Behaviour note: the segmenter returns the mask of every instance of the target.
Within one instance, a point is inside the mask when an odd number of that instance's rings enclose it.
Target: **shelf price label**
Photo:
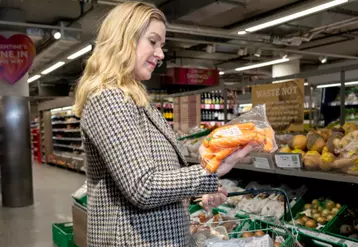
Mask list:
[[[268,158],[262,157],[253,157],[253,161],[254,167],[262,169],[271,169],[271,168]]]
[[[276,154],[275,156],[275,160],[277,167],[282,168],[300,168],[302,167],[301,162],[301,155],[299,154]]]

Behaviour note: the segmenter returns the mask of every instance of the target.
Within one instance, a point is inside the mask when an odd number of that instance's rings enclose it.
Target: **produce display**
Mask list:
[[[233,120],[224,126],[218,128],[211,132],[204,140],[199,150],[202,163],[206,170],[212,173],[214,173],[225,159],[229,157],[236,162],[242,160],[251,152],[255,151],[272,152],[277,149],[274,132],[267,119],[265,105],[260,105],[255,107],[250,111]]]
[[[358,242],[358,209],[356,208],[347,208],[343,210],[343,211],[335,221],[328,227],[327,231],[334,235],[335,236],[342,238],[351,240],[355,242]]]
[[[310,170],[318,170],[329,171],[334,170],[353,175],[358,175],[358,124],[354,123],[347,123],[341,127],[337,126],[332,128],[321,129],[309,131],[306,135],[296,135],[292,137],[288,144],[281,147],[278,152],[283,153],[298,153],[302,155],[302,158],[305,169]]]
[[[318,198],[320,199],[315,199],[310,203],[305,204],[303,208],[297,214],[295,221],[296,224],[300,226],[304,226],[308,228],[316,229],[320,229],[324,228],[326,224],[334,218],[342,208],[342,205],[331,200],[323,198]]]

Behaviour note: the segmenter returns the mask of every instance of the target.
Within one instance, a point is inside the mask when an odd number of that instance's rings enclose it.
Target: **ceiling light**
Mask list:
[[[308,86],[309,84],[308,83],[304,83],[304,86]]]
[[[237,68],[234,70],[239,71],[249,70],[251,69],[263,67],[272,65],[286,62],[291,60],[289,58],[285,58],[283,59],[279,59],[265,62],[256,64],[254,64],[242,67]]]
[[[348,2],[348,0],[335,0],[317,6],[300,11],[293,14],[282,17],[279,18],[271,21],[268,21],[264,23],[245,29],[245,31],[249,32],[253,32],[264,29],[268,27],[276,26],[277,25],[303,17],[323,10],[328,9],[341,4]]]
[[[29,83],[33,82],[34,81],[35,81],[41,77],[41,75],[35,75],[31,77],[26,81]]]
[[[61,38],[62,36],[61,32],[57,31],[53,33],[53,37],[57,40]]]
[[[41,72],[41,74],[45,74],[44,75],[48,74],[53,71],[62,66],[66,63],[61,61],[59,62],[58,62],[50,67]]]
[[[257,49],[254,54],[254,56],[259,57],[260,57],[262,52],[261,49]]]
[[[322,63],[326,63],[328,58],[326,57],[328,56],[320,56],[319,59],[321,62]]]
[[[341,86],[341,83],[332,83],[334,84],[330,84],[318,85],[317,88],[321,88],[336,87]],[[353,81],[351,82],[346,82],[345,85],[348,86],[354,85],[358,85],[358,81]]]
[[[320,85],[316,87],[318,88],[323,88],[334,87],[342,85],[340,83],[336,83],[334,84],[330,84]]]
[[[92,50],[92,46],[91,44],[74,53],[68,57],[67,58],[67,59],[71,60],[83,55],[91,51]]]
[[[220,70],[219,75],[224,75],[226,73],[222,71],[221,72]]]
[[[240,56],[246,56],[248,51],[248,50],[247,46],[246,48],[239,48],[238,53],[236,53]]]
[[[244,35],[248,32],[244,31],[240,31],[239,30],[238,35]]]
[[[289,55],[285,52],[279,52],[280,57],[283,58],[287,58],[288,56]]]
[[[346,85],[357,85],[358,83],[358,81],[352,81],[354,82],[348,82],[344,84]]]
[[[214,53],[216,49],[215,50],[215,45],[207,45],[206,50],[207,53]]]

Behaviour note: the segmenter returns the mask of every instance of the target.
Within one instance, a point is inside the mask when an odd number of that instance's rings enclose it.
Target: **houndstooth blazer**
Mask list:
[[[218,178],[216,174],[210,175],[203,174],[202,169],[199,165],[188,167],[178,147],[174,132],[158,110],[154,106],[144,107],[138,107],[131,99],[125,100],[122,90],[117,89],[108,89],[99,94],[88,99],[81,118],[81,126],[84,146],[87,159],[88,207],[88,247],[123,247],[162,246],[185,247],[189,246],[189,227],[188,198],[194,196],[216,192],[218,188]]]

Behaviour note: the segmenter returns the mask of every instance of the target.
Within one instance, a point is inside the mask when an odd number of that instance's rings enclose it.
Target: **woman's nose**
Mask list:
[[[162,48],[157,48],[154,55],[160,59],[161,60],[163,60],[165,56],[163,51]]]

